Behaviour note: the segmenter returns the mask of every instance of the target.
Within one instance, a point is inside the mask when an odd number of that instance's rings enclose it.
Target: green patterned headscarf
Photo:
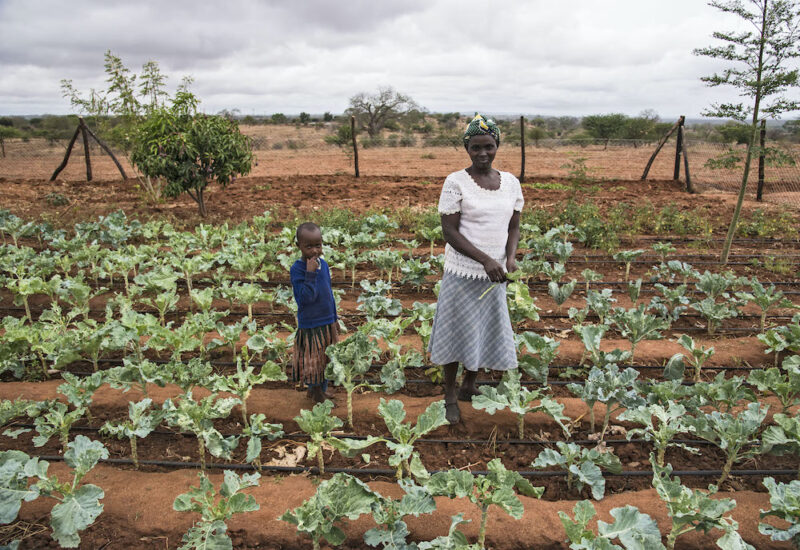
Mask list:
[[[484,118],[481,114],[476,114],[476,115],[467,126],[463,138],[465,147],[467,146],[471,137],[477,135],[489,135],[493,137],[498,145],[500,144],[500,131],[498,126],[493,120]]]

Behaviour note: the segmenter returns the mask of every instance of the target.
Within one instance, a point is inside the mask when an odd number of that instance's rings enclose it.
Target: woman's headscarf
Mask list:
[[[498,126],[493,120],[484,118],[481,114],[476,114],[467,127],[464,134],[463,139],[465,146],[467,146],[471,137],[477,135],[489,135],[493,137],[498,145],[500,144],[500,131]]]

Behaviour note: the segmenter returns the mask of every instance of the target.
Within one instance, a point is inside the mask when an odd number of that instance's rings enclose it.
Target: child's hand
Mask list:
[[[317,271],[319,267],[319,261],[317,257],[312,257],[307,259],[307,263],[306,268],[307,271]]]

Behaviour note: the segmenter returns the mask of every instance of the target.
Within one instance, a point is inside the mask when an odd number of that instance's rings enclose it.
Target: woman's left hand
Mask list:
[[[508,273],[511,273],[517,271],[518,269],[515,258],[511,257],[513,258],[508,258],[506,262],[506,268]]]

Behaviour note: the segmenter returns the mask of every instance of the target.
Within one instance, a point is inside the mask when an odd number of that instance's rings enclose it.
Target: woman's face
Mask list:
[[[473,166],[479,169],[486,169],[490,168],[495,157],[498,147],[493,137],[489,135],[477,135],[471,137],[466,148],[472,162]]]

